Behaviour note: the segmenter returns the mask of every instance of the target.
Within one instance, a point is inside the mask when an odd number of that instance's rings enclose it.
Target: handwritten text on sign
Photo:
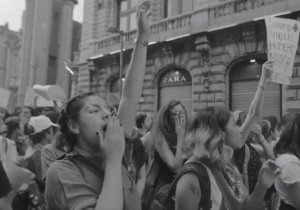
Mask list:
[[[271,81],[274,82],[284,84],[291,84],[291,78],[293,70],[293,65],[298,44],[299,38],[300,24],[298,21],[287,19],[273,17],[269,17],[265,19],[267,30],[268,57],[268,60],[274,61],[274,66],[273,73],[271,77]]]

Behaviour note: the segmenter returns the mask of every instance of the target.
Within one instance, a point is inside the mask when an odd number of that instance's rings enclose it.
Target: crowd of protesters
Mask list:
[[[161,107],[157,114],[145,113],[137,113],[139,99],[141,94],[146,62],[147,44],[149,40],[148,7],[145,3],[137,8],[137,37],[131,61],[125,78],[123,92],[117,108],[109,106],[106,101],[95,93],[85,93],[70,99],[60,111],[57,107],[44,109],[27,107],[19,108],[12,114],[3,112],[0,117],[0,209],[6,210],[13,209],[84,210],[88,209],[107,210],[152,210],[156,209],[197,210],[247,210],[260,209],[281,210],[300,209],[300,113],[290,113],[284,116],[281,123],[275,116],[264,116],[262,110],[264,93],[271,75],[273,63],[268,61],[263,65],[261,78],[255,95],[248,110],[239,110],[232,112],[224,107],[207,107],[197,112],[192,119],[188,119],[189,114],[180,101],[171,101]]]

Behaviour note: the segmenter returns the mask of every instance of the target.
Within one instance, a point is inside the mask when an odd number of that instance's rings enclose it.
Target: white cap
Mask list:
[[[41,115],[40,116],[32,117],[30,119],[28,123],[30,125],[34,128],[34,134],[38,133],[52,126],[57,127],[58,125],[51,122],[51,121],[47,116]]]

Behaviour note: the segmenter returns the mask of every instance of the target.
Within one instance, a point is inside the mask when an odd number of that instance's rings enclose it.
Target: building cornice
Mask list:
[[[74,5],[78,4],[78,0],[64,0],[61,2],[66,3],[72,3]]]
[[[266,16],[276,16],[285,13],[292,13],[293,11],[297,11],[300,6],[300,0],[262,0],[254,4],[252,0],[245,0],[243,1],[231,1],[196,10],[189,13],[183,14],[159,21],[151,24],[150,29],[151,33],[149,43],[155,43],[182,38],[183,35],[188,36],[194,34],[205,33],[209,33],[236,26],[245,23],[262,19]],[[93,53],[90,57],[116,51],[119,50],[119,45],[120,43],[118,35],[114,35],[100,39],[90,44],[90,48],[92,49]],[[125,36],[124,48],[129,49],[133,48],[133,40],[136,36],[136,30],[126,32]]]

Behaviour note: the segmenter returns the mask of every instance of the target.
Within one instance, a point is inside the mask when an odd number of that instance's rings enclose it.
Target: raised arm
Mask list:
[[[262,74],[259,83],[257,90],[253,99],[250,106],[245,122],[241,125],[240,131],[244,140],[247,138],[251,130],[251,125],[256,118],[260,116],[263,108],[263,104],[264,100],[263,100],[265,88],[266,88],[268,80],[269,80],[271,75],[271,71],[273,67],[273,62],[271,61],[267,61],[263,66],[262,70]]]
[[[128,69],[125,79],[124,86],[119,106],[118,115],[122,124],[124,128],[125,133],[131,135],[134,123],[135,116],[138,106],[138,102],[141,95],[146,64],[147,49],[147,45],[149,38],[150,31],[149,27],[148,18],[146,14],[149,7],[150,2],[146,2],[137,8],[137,40],[133,52],[132,58],[130,63]]]

